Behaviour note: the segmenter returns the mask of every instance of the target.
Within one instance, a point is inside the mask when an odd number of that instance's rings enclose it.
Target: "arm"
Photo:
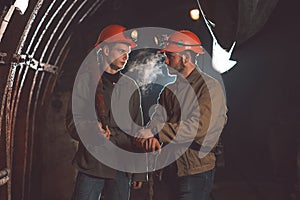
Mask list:
[[[137,131],[141,128],[139,127],[143,127],[144,124],[143,115],[141,103],[141,96],[139,88],[136,86],[137,87],[133,94],[132,98],[130,100],[130,114],[134,123],[132,125],[132,133],[138,132]]]
[[[95,97],[91,93],[90,77],[89,73],[82,73],[75,81],[73,89],[72,100],[69,104],[70,110],[67,115],[66,122],[67,127],[72,138],[76,140],[80,140],[84,139],[90,144],[98,145],[104,142],[104,136],[109,134],[109,130],[105,131],[100,129],[100,125],[97,119],[94,104]],[[78,136],[88,135],[88,137],[80,137]]]
[[[169,143],[169,142],[178,143],[182,143],[194,141],[201,145],[209,129],[213,126],[217,124],[220,126],[224,127],[224,120],[226,117],[225,112],[221,112],[219,108],[226,108],[224,95],[218,84],[214,81],[207,81],[207,86],[206,84],[196,91],[197,102],[192,99],[185,99],[182,105],[181,111],[182,121],[178,120],[174,122],[169,121],[165,123],[166,119],[172,118],[172,116],[167,116],[166,112],[163,112],[162,107],[157,107],[155,114],[153,115],[150,127],[153,131],[153,128],[157,129],[160,142]],[[170,97],[168,89],[161,93],[159,101],[160,105],[166,105],[169,103],[167,98]],[[192,91],[186,91],[185,95],[189,97],[193,96]],[[211,123],[216,121],[218,123]]]
[[[133,84],[134,93],[130,99],[129,104],[129,109],[132,120],[131,132],[134,133],[138,131],[144,125],[142,108],[141,103],[141,96],[140,91],[138,87],[135,82],[132,82]],[[142,186],[142,182],[146,182],[147,180],[147,173],[134,173],[132,176],[132,188],[135,189],[140,189]],[[142,153],[141,149],[137,147],[132,136],[131,138],[131,142],[133,149],[134,152],[140,152]],[[141,163],[141,165],[145,165],[147,162],[146,154],[145,157],[145,163]],[[145,172],[146,170],[146,165],[145,167]]]

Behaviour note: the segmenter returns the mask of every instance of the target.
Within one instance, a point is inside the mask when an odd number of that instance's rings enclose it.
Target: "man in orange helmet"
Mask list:
[[[226,114],[227,110],[224,92],[218,81],[199,70],[196,64],[197,56],[204,53],[200,40],[193,32],[186,30],[181,30],[170,35],[163,50],[166,56],[165,62],[169,67],[170,73],[177,75],[176,81],[166,86],[160,95],[158,102],[161,106],[157,106],[155,112],[151,118],[151,122],[147,129],[143,129],[138,132],[136,142],[148,151],[153,151],[159,148],[161,161],[170,164],[163,169],[163,181],[168,189],[168,199],[177,200],[208,200],[213,184],[216,158],[213,149],[216,144],[227,119]],[[160,164],[158,159],[157,164],[162,168]],[[163,143],[163,148],[159,145]]]
[[[128,96],[128,91],[135,91],[132,96],[127,109],[128,109],[134,122],[140,126],[143,125],[140,97],[140,93],[136,84],[133,80],[120,72],[126,64],[130,52],[136,45],[132,39],[125,36],[125,27],[118,25],[111,25],[104,28],[101,32],[93,50],[85,60],[83,65],[87,71],[80,72],[75,82],[73,90],[73,103],[72,107],[74,119],[73,124],[71,120],[67,121],[67,126],[70,133],[73,138],[79,141],[79,147],[72,164],[79,170],[73,195],[73,200],[99,200],[103,191],[106,200],[128,200],[130,195],[130,183],[136,188],[141,188],[141,180],[145,180],[145,175],[141,174],[134,176],[131,182],[131,174],[118,170],[99,160],[97,154],[93,154],[99,147],[98,151],[105,150],[105,146],[100,145],[111,143],[125,150],[134,152],[135,149],[131,142],[131,137],[123,131],[125,129],[130,132],[136,132],[130,122],[127,123],[126,118],[122,123],[128,126],[120,128],[116,119],[117,115],[122,113],[126,106],[121,104],[111,95],[116,95],[117,97]],[[110,149],[106,155],[100,154],[113,160],[114,150]],[[93,120],[91,113],[96,112],[92,109],[96,109],[97,119]],[[117,114],[113,113],[111,106],[115,106],[119,111]],[[96,137],[87,139],[93,132],[97,132]],[[102,138],[96,138],[99,133]],[[95,107],[89,107],[94,103]],[[96,95],[92,92],[96,90]],[[88,128],[93,124],[93,128]]]

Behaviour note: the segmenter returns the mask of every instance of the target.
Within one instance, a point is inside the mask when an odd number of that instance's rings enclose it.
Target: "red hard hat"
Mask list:
[[[120,25],[109,25],[103,29],[99,35],[98,39],[95,45],[96,46],[97,46],[102,42],[110,43],[114,43],[118,42],[121,43],[126,43],[130,45],[132,49],[138,45],[130,38],[125,36],[124,33],[126,30],[126,28]]]
[[[198,54],[202,54],[205,52],[204,51],[201,45],[201,42],[197,35],[190,31],[186,30],[181,30],[176,32],[171,35],[170,36],[166,42],[166,47],[162,50],[165,51],[166,51],[178,53],[186,50],[190,50]]]

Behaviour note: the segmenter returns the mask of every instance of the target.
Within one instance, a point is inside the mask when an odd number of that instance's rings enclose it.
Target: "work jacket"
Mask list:
[[[119,153],[115,150],[115,146],[126,151],[136,152],[132,142],[132,138],[130,135],[135,133],[142,127],[143,123],[141,107],[141,99],[138,87],[134,81],[127,76],[120,73],[120,81],[113,83],[108,80],[102,78],[102,82],[99,84],[95,71],[89,69],[87,65],[85,70],[80,71],[76,78],[73,90],[71,108],[72,112],[68,111],[67,121],[66,125],[69,132],[72,137],[79,142],[77,151],[73,160],[73,165],[80,171],[87,174],[101,178],[114,178],[116,174],[116,170],[103,163],[111,162],[112,166],[120,165],[125,163],[120,163],[114,158]],[[99,88],[104,88],[104,93],[105,103],[108,114],[105,124],[109,127],[111,134],[109,140],[99,133],[99,123],[95,108],[95,93]],[[99,161],[99,157],[95,156],[96,154],[90,153],[95,151],[106,152],[104,162]],[[136,177],[135,180],[145,180],[145,174]],[[112,148],[108,150],[106,145],[112,143]],[[113,105],[114,112],[111,110]],[[146,164],[146,157],[144,161]]]
[[[183,176],[195,174],[207,171],[213,169],[215,166],[216,157],[212,151],[216,144],[227,119],[226,114],[227,110],[224,92],[218,81],[202,72],[197,67],[185,78],[178,74],[175,82],[170,84],[165,87],[160,95],[158,102],[161,106],[157,107],[154,114],[151,119],[151,123],[148,127],[157,132],[156,136],[163,145],[161,156],[169,155],[161,160],[170,160],[169,158],[176,160],[177,170],[178,176]],[[164,148],[169,146],[173,145],[173,148]]]

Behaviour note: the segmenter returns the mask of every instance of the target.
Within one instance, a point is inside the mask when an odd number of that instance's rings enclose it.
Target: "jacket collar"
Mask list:
[[[195,67],[193,70],[186,78],[189,83],[192,84],[199,79],[200,72],[198,71],[198,67]]]

